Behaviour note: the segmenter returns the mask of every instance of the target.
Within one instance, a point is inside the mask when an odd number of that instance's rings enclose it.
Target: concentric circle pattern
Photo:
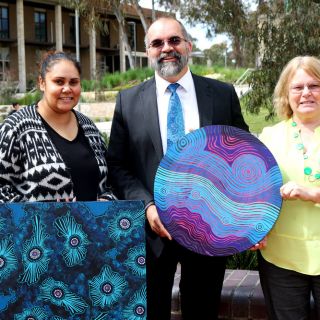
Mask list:
[[[245,250],[262,240],[271,229],[278,217],[282,202],[279,190],[282,184],[282,179],[280,171],[274,157],[264,144],[248,132],[234,127],[217,125],[202,128],[186,135],[168,149],[158,168],[154,185],[155,201],[161,220],[171,235],[178,243],[195,252],[206,255],[215,256],[231,255]]]

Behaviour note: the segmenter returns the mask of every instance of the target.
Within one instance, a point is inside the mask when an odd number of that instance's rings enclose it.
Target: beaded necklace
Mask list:
[[[319,163],[319,169],[318,167],[316,171],[306,164],[306,162],[309,157],[304,145],[303,144],[300,130],[298,130],[297,124],[293,119],[291,125],[291,126],[296,129],[293,134],[293,138],[295,139],[296,143],[296,148],[301,151],[302,151],[304,162],[304,175],[309,178],[307,179],[311,182],[318,181],[320,178],[320,160]]]

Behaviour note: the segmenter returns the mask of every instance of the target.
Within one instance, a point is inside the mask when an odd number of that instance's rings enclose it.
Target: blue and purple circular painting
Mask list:
[[[282,177],[278,166],[272,154],[262,142],[246,131],[230,126],[215,125],[201,128],[186,135],[168,149],[157,170],[154,187],[155,201],[161,220],[169,232],[176,241],[190,250],[204,255],[217,256],[229,255],[243,251],[251,247],[263,239],[271,229],[278,217],[282,202],[279,190],[282,185]]]

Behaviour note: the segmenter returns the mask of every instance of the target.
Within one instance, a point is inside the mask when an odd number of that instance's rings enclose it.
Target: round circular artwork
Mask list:
[[[253,135],[243,130],[229,126],[216,125],[201,128],[186,135],[170,147],[161,162],[156,174],[154,187],[155,203],[161,220],[168,231],[176,241],[190,250],[204,255],[217,256],[229,255],[243,251],[251,247],[263,239],[273,226],[278,217],[282,202],[279,190],[282,185],[282,177],[274,157],[265,145]]]

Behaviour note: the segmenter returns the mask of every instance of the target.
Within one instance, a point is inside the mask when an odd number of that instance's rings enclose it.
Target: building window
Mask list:
[[[10,67],[10,63],[9,48],[3,47],[4,48],[0,48],[0,81],[7,81],[8,79],[9,71]]]
[[[110,48],[110,21],[106,20],[103,21],[102,29],[100,33],[100,43],[101,47],[106,48]]]
[[[70,15],[70,20],[69,37],[69,41],[70,43],[75,45],[76,43],[76,20],[75,15]],[[79,43],[81,42],[80,29],[79,27]]]
[[[70,38],[69,39],[71,44],[75,44],[76,42],[76,33],[75,20],[75,16],[73,15],[71,16],[70,17],[70,27],[69,34]]]
[[[47,42],[47,33],[46,18],[46,14],[47,13],[43,12],[36,11],[35,13],[34,11],[35,30],[35,40],[41,42]]]
[[[8,39],[9,37],[9,19],[8,8],[6,7],[1,7],[0,5],[0,38],[3,39]]]
[[[130,22],[127,22],[128,26],[128,32],[127,30],[128,40],[132,51],[136,51],[136,22],[132,21],[128,21]]]

